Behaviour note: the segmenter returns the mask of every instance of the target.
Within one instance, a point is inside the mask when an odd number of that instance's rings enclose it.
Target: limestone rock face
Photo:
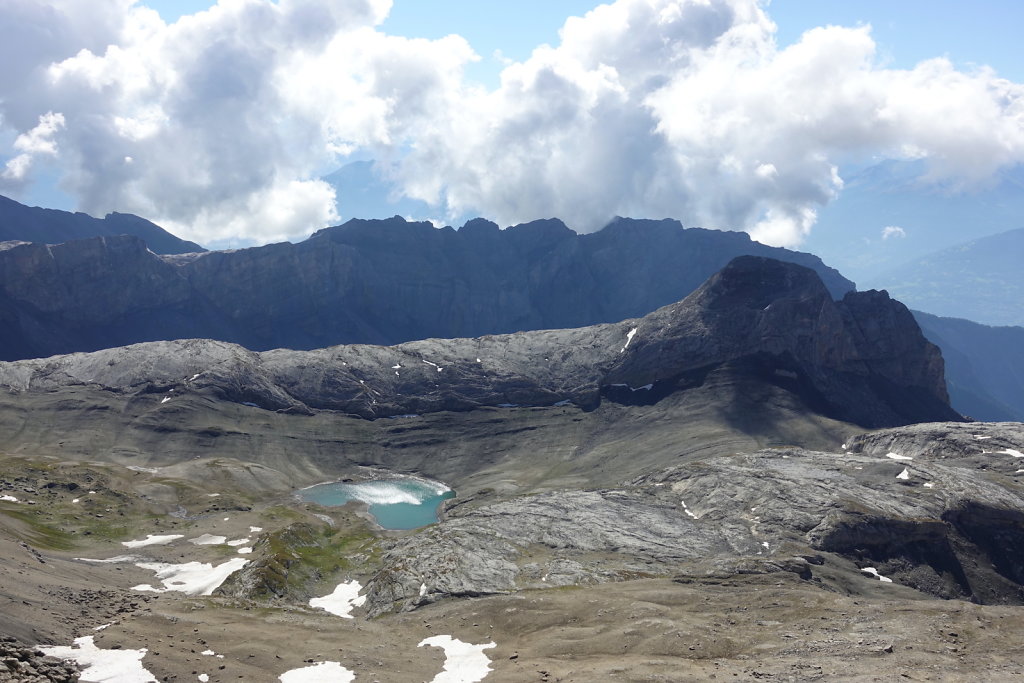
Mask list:
[[[137,238],[109,237],[51,247],[15,245],[0,250],[0,271],[9,273],[0,286],[0,316],[9,332],[0,343],[0,358],[8,360],[84,351],[145,341],[199,337],[231,342],[256,350],[280,348],[309,349],[352,343],[393,344],[419,339],[471,337],[528,330],[579,327],[640,316],[683,298],[737,255],[754,254],[800,263],[816,270],[836,298],[854,286],[814,256],[753,243],[746,234],[683,228],[678,222],[619,219],[598,233],[579,236],[555,218],[502,229],[480,218],[457,230],[395,218],[383,221],[354,221],[318,232],[301,244],[284,243],[249,249],[156,257]]]
[[[305,413],[330,409],[369,418],[513,405],[547,406],[567,402],[590,410],[606,398],[623,403],[653,403],[682,387],[701,383],[711,370],[727,365],[800,396],[810,411],[870,428],[927,420],[961,419],[946,403],[939,351],[925,340],[904,307],[879,293],[850,294],[836,303],[813,270],[761,257],[739,257],[684,300],[638,319],[581,328],[486,336],[470,339],[429,339],[390,347],[361,345],[340,346],[307,352],[286,350],[255,352],[222,342],[200,340],[148,343],[90,353],[0,364],[0,383],[16,391],[46,391],[73,384],[95,384],[121,392],[145,392],[157,387],[199,392],[268,409]]]

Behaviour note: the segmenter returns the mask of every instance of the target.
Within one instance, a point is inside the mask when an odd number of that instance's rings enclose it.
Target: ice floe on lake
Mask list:
[[[228,576],[246,565],[249,561],[242,558],[234,558],[216,566],[208,563],[190,562],[181,564],[159,563],[135,563],[138,567],[153,571],[165,588],[156,588],[149,584],[134,586],[132,590],[152,592],[178,591],[193,595],[209,595],[226,580]]]
[[[443,671],[434,677],[430,683],[475,683],[486,677],[491,670],[490,665],[491,661],[482,651],[497,646],[494,642],[475,645],[463,642],[448,635],[439,635],[426,638],[419,643],[419,647],[428,646],[443,648],[446,659]]]
[[[131,548],[143,547],[153,545],[164,545],[183,537],[183,534],[177,534],[157,535],[149,534],[145,539],[120,542],[122,545]]]
[[[66,660],[71,660],[85,668],[80,677],[80,681],[112,683],[145,683],[158,681],[153,675],[142,666],[141,661],[148,651],[145,647],[137,650],[127,649],[101,649],[94,645],[94,636],[85,636],[73,640],[76,647],[58,646],[43,646],[39,648],[44,654]]]
[[[339,662],[325,661],[308,666],[287,671],[279,676],[279,680],[283,683],[348,683],[355,678],[355,674],[344,667]]]
[[[309,606],[322,609],[332,614],[345,618],[352,618],[351,612],[353,608],[364,604],[367,596],[360,596],[359,592],[362,587],[358,581],[353,580],[338,585],[331,594],[318,598],[316,597],[309,599]]]

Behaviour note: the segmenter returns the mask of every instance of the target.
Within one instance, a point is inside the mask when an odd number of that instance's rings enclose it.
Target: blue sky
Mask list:
[[[204,0],[146,0],[131,7],[118,0],[6,0],[0,16],[0,192],[29,203],[101,214],[114,210],[141,214],[189,239],[208,245],[249,244],[296,238],[354,215],[321,176],[354,160],[373,159],[381,193],[418,201],[416,218],[447,222],[466,215],[484,215],[504,225],[556,215],[581,232],[598,229],[615,215],[679,218],[684,224],[745,230],[766,243],[797,247],[810,241],[856,171],[883,161],[913,162],[925,183],[951,193],[977,192],[1024,163],[1024,69],[1016,30],[1024,24],[1024,3],[991,0],[979,2],[846,0],[619,0],[605,5],[574,0],[498,3],[344,0],[232,0],[185,23],[176,20],[212,7]],[[139,7],[158,10],[162,23]]]

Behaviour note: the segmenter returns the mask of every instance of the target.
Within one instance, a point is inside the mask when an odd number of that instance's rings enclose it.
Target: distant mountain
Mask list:
[[[990,327],[966,320],[939,317],[914,310],[914,316],[926,337],[941,349],[945,362],[947,384],[952,406],[961,413],[977,419],[989,421],[1024,421],[1024,327]]]
[[[100,349],[143,341],[201,337],[233,342],[255,350],[278,348],[311,349],[346,343],[392,344],[431,337],[452,338],[528,330],[576,327],[637,317],[682,298],[737,255],[766,256],[814,268],[837,299],[855,286],[812,255],[761,245],[742,233],[683,228],[677,221],[616,220],[600,232],[579,236],[555,218],[502,229],[488,221],[475,218],[458,231],[394,218],[384,221],[356,220],[320,231],[300,244],[283,243],[242,250],[159,257],[148,252],[137,237],[98,238],[46,248],[39,245],[0,245],[0,358],[12,359]]]
[[[961,318],[989,325],[1024,325],[1024,279],[1021,268],[1024,257],[1024,228],[986,237],[939,251],[890,270],[869,282],[871,286],[885,290],[912,308],[926,311],[939,316]]]
[[[4,196],[0,196],[0,241],[22,241],[46,244],[54,244],[100,236],[131,235],[141,238],[150,250],[158,254],[175,254],[206,251],[201,245],[178,238],[152,222],[131,214],[111,213],[101,220],[85,214],[26,206]]]
[[[841,170],[844,186],[838,197],[819,211],[817,224],[801,248],[816,254],[862,285],[873,287],[886,286],[875,277],[933,252],[960,244],[968,240],[1024,227],[1024,165],[1003,169],[988,186],[963,190],[925,182],[926,161],[898,161],[888,160],[865,168]],[[888,227],[901,229],[883,239],[883,230]]]

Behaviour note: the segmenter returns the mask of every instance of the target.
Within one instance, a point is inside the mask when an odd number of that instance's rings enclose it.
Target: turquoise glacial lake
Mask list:
[[[334,482],[316,485],[299,491],[298,495],[302,500],[328,506],[341,506],[352,500],[362,501],[368,505],[370,513],[381,527],[394,530],[413,529],[437,522],[437,511],[442,501],[455,496],[455,492],[440,482],[409,478],[402,478],[353,483]]]

